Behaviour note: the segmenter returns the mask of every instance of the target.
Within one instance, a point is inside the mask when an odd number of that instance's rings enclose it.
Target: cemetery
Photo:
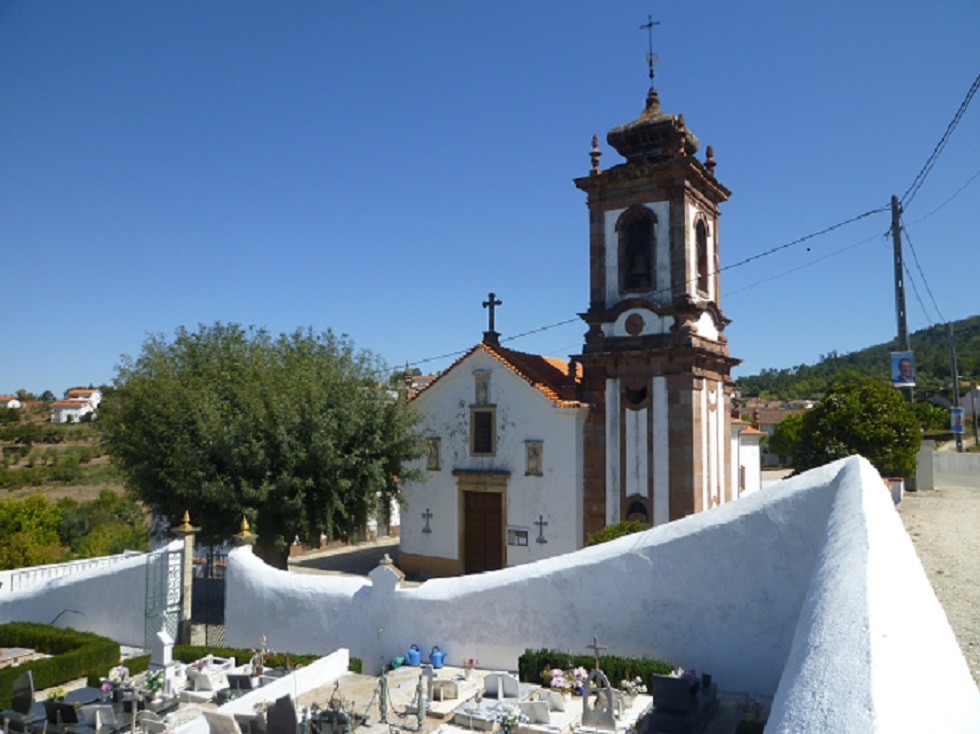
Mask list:
[[[225,616],[227,643],[262,654],[234,659],[217,655],[177,661],[167,635],[143,645],[141,607],[126,600],[126,589],[139,586],[139,574],[121,562],[114,573],[97,569],[5,595],[0,622],[29,618],[47,624],[64,608],[76,613],[58,622],[152,650],[147,672],[134,673],[119,698],[90,684],[37,712],[42,690],[4,703],[5,731],[39,731],[26,717],[42,715],[40,731],[72,732],[170,729],[175,734],[305,734],[309,732],[492,731],[550,734],[758,731],[763,720],[766,732],[980,730],[980,695],[881,478],[867,461],[854,456],[782,482],[713,510],[573,553],[499,571],[409,585],[391,563],[381,563],[366,577],[297,575],[268,567],[244,545],[229,554]],[[273,671],[262,665],[266,650],[295,651],[323,657]],[[6,657],[26,660],[30,645],[0,639]],[[909,679],[914,676],[916,696],[908,696]]]

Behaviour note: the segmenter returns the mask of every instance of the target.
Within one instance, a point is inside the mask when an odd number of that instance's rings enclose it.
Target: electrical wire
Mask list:
[[[946,321],[930,287],[927,279],[923,271],[908,231],[900,217],[899,223],[901,230],[904,234],[919,273],[922,279],[924,285],[940,319],[939,323],[945,323]],[[911,281],[914,289],[914,281]]]
[[[756,254],[721,268],[709,275],[716,275],[764,258],[829,233],[853,223],[890,209],[890,203],[840,221],[835,224]],[[505,342],[558,327],[577,322],[578,318],[572,318],[519,333],[501,340]],[[418,365],[453,357],[458,357],[466,353],[470,349],[463,349],[444,354],[411,361],[408,365]],[[673,285],[653,292],[650,297],[669,294],[673,291]],[[697,280],[696,276],[687,281],[688,286]],[[870,238],[856,244],[861,244],[874,238]]]
[[[947,205],[961,193],[975,180],[980,176],[980,169],[973,176],[955,192],[941,204],[927,214],[920,218],[909,223],[909,225],[914,225],[927,219],[936,213]]]
[[[945,147],[951,135],[961,120],[980,85],[980,74],[975,79],[968,92],[940,140],[935,146],[931,155],[901,198],[902,210],[906,209],[922,186]]]

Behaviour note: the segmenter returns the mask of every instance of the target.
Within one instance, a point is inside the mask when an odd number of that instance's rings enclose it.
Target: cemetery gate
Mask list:
[[[194,560],[194,569],[192,607],[192,636],[199,640],[198,636],[203,628],[203,644],[221,646],[225,644],[224,616],[225,598],[225,581],[228,553],[227,549],[211,547],[200,548]]]
[[[178,639],[181,618],[183,554],[181,550],[169,550],[165,548],[146,555],[146,584],[144,649],[150,650],[158,632],[164,628],[174,640]]]

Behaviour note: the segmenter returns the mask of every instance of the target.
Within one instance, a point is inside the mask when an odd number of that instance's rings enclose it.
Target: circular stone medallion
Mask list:
[[[643,318],[638,314],[634,313],[628,317],[625,323],[625,328],[628,334],[632,336],[635,336],[641,333],[645,325]]]

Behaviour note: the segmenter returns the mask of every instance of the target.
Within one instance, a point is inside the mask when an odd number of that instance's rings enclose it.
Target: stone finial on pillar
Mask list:
[[[601,174],[600,163],[600,158],[603,152],[599,150],[597,134],[592,136],[592,149],[590,153],[591,163],[591,168],[590,175],[595,176]]]
[[[195,542],[195,537],[201,528],[191,525],[189,511],[185,511],[181,524],[171,528],[171,532],[178,537],[183,537],[184,545],[183,550],[182,591],[181,619],[178,631],[178,636],[180,644],[190,644],[191,640],[192,595],[193,583],[193,561]]]
[[[249,524],[246,517],[243,515],[240,531],[233,536],[232,542],[235,547],[248,547],[250,550],[258,536],[251,532],[249,528]]]

